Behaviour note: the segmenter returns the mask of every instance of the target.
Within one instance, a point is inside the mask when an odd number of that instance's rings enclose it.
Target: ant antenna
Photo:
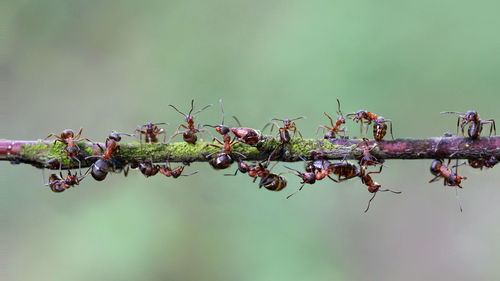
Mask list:
[[[191,114],[194,108],[194,99],[192,99],[191,106],[191,110],[189,112],[188,116],[191,116]]]
[[[234,118],[237,123],[240,128],[241,126],[241,124],[237,117],[233,115],[232,117]]]
[[[184,113],[178,110],[174,105],[170,104],[168,105],[173,108],[175,110],[182,115],[187,118],[187,115]]]
[[[220,99],[219,102],[220,102],[220,106],[222,113],[222,125],[224,125],[224,115],[223,106],[222,99]]]
[[[365,213],[369,210],[371,201],[374,199],[377,193],[375,192],[368,202],[367,208],[366,208],[364,212],[365,212]]]
[[[337,99],[338,105],[338,109],[337,113],[341,115],[343,118],[343,114],[340,108],[340,102],[338,98]]]

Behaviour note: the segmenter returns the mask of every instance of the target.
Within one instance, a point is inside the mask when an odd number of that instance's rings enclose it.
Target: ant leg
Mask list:
[[[222,152],[220,151],[217,151],[213,152],[205,156],[207,159],[214,154],[217,153]]]
[[[365,213],[369,210],[371,201],[374,199],[377,193],[375,192],[368,202],[367,208],[366,208],[364,212],[365,212]]]
[[[382,170],[383,166],[380,166],[380,167],[379,171],[373,172],[375,171],[369,172],[368,171],[367,175],[374,174],[380,174]]]
[[[239,170],[240,169],[236,169],[235,173],[233,174],[224,174],[224,176],[236,176]]]
[[[368,131],[370,123],[367,123],[366,129],[365,132],[365,136],[367,139],[368,135]]]
[[[337,183],[340,183],[340,181],[338,181],[333,178],[329,175],[327,175],[328,178]]]
[[[323,135],[325,135],[325,128],[326,126],[319,125],[316,131],[315,138],[317,138],[319,131],[320,128],[324,129],[323,130]]]
[[[296,132],[298,133],[301,138],[302,140],[303,138],[303,137],[299,130],[295,128]],[[295,132],[294,133],[295,135]]]
[[[244,158],[244,159],[248,157],[243,154],[238,152],[232,151],[231,153],[237,154],[238,155]]]
[[[61,140],[63,139],[59,136],[53,133],[49,134],[46,138],[42,139],[45,140],[53,136],[57,138],[57,139],[61,139]]]
[[[301,184],[303,185],[296,191],[286,197],[286,199],[288,199],[295,194],[300,191],[301,191],[305,184]]]
[[[328,118],[330,120],[331,124],[332,127],[336,127],[334,125],[333,119],[325,112],[324,113]]]
[[[168,140],[167,144],[170,143],[171,140],[176,136],[180,134],[182,134],[186,131],[181,131],[177,130],[169,139],[169,142]]]
[[[460,115],[457,120],[457,137],[459,132],[460,120],[461,120]],[[463,125],[462,128],[462,134],[464,135]]]
[[[392,120],[387,119],[384,121],[390,123],[390,131],[392,139],[393,140],[394,140],[393,131],[393,125]]]
[[[490,132],[489,136],[490,138],[492,133],[494,130],[494,135],[496,135],[496,130],[495,121],[492,119],[488,120],[481,121],[481,124],[490,124]]]
[[[457,202],[459,206],[461,213],[462,211],[462,207],[458,193],[458,188],[459,187],[455,186],[456,196]]]
[[[77,134],[74,136],[74,139],[78,139],[81,135],[83,128],[81,127]]]

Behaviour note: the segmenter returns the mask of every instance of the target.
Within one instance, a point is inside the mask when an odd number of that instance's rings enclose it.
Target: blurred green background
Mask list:
[[[17,1],[2,4],[2,81],[0,137],[7,139],[36,139],[67,128],[84,128],[83,137],[103,141],[111,130],[131,131],[144,122],[170,122],[169,136],[183,117],[166,106],[171,103],[185,110],[194,97],[197,107],[223,99],[227,116],[237,115],[245,126],[260,128],[271,118],[309,117],[296,123],[304,136],[313,137],[318,124],[327,124],[322,111],[335,115],[336,98],[340,98],[345,113],[366,109],[394,120],[395,137],[419,137],[440,136],[445,132],[455,132],[456,117],[439,115],[439,111],[477,109],[483,118],[499,120],[500,52],[498,1],[56,1]],[[185,171],[200,170],[198,175],[176,180],[159,176],[146,179],[134,170],[130,176],[110,175],[104,183],[86,179],[80,186],[57,195],[42,186],[41,171],[29,166],[0,163],[2,210],[2,280],[431,280],[498,280],[500,257],[500,196],[498,167],[482,172],[463,167],[462,173],[469,178],[460,193],[465,212],[459,213],[453,189],[438,183],[428,184],[430,160],[387,162],[390,167],[374,179],[389,188],[401,190],[402,195],[380,193],[367,214],[362,213],[370,195],[357,179],[340,185],[327,180],[306,188],[288,201],[284,197],[299,186],[299,180],[290,174],[288,188],[279,194],[257,189],[248,176],[226,177],[203,164],[194,164]],[[214,107],[198,116],[197,122],[214,124],[220,121],[220,110]],[[350,134],[359,135],[359,127],[349,122]]]

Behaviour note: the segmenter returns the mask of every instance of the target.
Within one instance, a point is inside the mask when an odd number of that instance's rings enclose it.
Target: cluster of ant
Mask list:
[[[346,118],[352,117],[353,122],[361,123],[360,130],[363,135],[363,127],[366,122],[365,137],[368,132],[369,125],[373,124],[374,145],[370,145],[366,137],[350,151],[357,149],[362,151],[357,165],[346,160],[331,163],[323,151],[319,139],[318,143],[319,151],[312,151],[310,162],[298,155],[306,163],[304,172],[282,165],[290,171],[277,174],[271,172],[277,162],[271,168],[269,165],[280,146],[276,147],[265,161],[257,161],[249,164],[245,162],[246,156],[231,149],[237,143],[243,143],[254,146],[264,139],[256,129],[242,127],[238,119],[233,116],[239,126],[231,128],[224,125],[224,112],[221,100],[222,121],[220,125],[195,125],[194,116],[213,105],[208,105],[193,113],[194,107],[194,99],[191,103],[191,109],[187,115],[174,106],[168,105],[184,116],[187,125],[181,124],[170,138],[169,142],[178,135],[182,134],[184,141],[193,145],[197,142],[199,133],[206,132],[211,133],[204,127],[212,127],[223,137],[222,141],[214,137],[211,143],[219,143],[206,145],[220,149],[205,156],[212,168],[217,170],[229,168],[237,160],[237,171],[226,176],[236,176],[238,172],[247,174],[255,181],[260,177],[259,186],[272,191],[279,191],[287,187],[287,181],[282,175],[288,173],[296,174],[302,181],[298,190],[287,196],[287,200],[299,191],[307,184],[312,184],[327,177],[337,183],[358,177],[373,195],[368,201],[367,212],[377,192],[402,193],[389,189],[381,189],[381,185],[374,181],[370,175],[382,173],[384,159],[378,159],[370,153],[378,146],[377,142],[383,140],[389,124],[392,138],[392,120],[384,118],[374,113],[363,110],[344,116],[340,108],[340,102],[337,98],[339,116],[335,121],[325,112],[326,117],[330,120],[330,126],[319,125],[315,136],[322,128],[324,140],[347,139]],[[75,135],[72,130],[63,130],[60,136],[51,134],[45,138],[55,137],[54,145],[58,142],[65,144],[64,151],[69,159],[79,163],[80,175],[69,170],[66,179],[62,174],[60,161],[59,164],[60,175],[52,174],[47,185],[55,192],[61,192],[79,183],[90,173],[95,180],[103,181],[110,171],[116,171],[117,159],[113,154],[119,151],[119,143],[122,135],[133,136],[135,134],[112,132],[105,141],[105,147],[97,144],[102,154],[86,157],[84,160],[97,159],[83,175],[81,171],[81,164],[78,158],[80,150],[77,143],[84,140],[91,142],[88,138],[80,138],[82,129]],[[127,163],[124,173],[128,174],[128,168],[139,169],[146,178],[158,173],[175,178],[196,174],[198,171],[183,176],[184,164],[172,169],[167,158],[166,165],[155,165],[151,157],[150,161]],[[465,114],[457,112],[441,112],[445,114],[459,114],[457,128],[465,135],[465,127],[469,124],[468,135],[472,140],[479,137],[484,124],[490,124],[490,137],[493,129],[496,133],[494,119],[482,121],[476,111],[469,111]],[[458,175],[458,167],[466,163],[457,164],[453,166],[445,165],[443,159],[437,159],[432,162],[430,170],[434,177],[429,183],[444,178],[444,185],[462,188],[461,181],[467,179]],[[300,117],[292,119],[280,119],[274,118],[263,128],[263,132],[271,124],[271,135],[274,128],[278,130],[276,136],[280,141],[281,146],[287,145],[295,134],[302,135],[294,122],[305,117]],[[166,140],[166,131],[159,125],[169,125],[166,123],[147,123],[134,131],[139,135],[141,147],[143,140],[147,143],[157,143],[159,135],[163,135],[163,144]],[[492,167],[499,161],[494,157],[487,159],[471,159],[468,163],[474,168]],[[380,166],[379,170],[367,171],[370,166],[375,167]],[[276,121],[283,122],[282,127]],[[331,176],[336,174],[337,180]],[[231,137],[230,132],[235,136]]]

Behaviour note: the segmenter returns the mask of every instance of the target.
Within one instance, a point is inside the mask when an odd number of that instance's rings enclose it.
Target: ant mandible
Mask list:
[[[62,142],[65,146],[64,150],[66,153],[68,158],[71,160],[77,161],[79,165],[80,176],[81,174],[81,163],[78,157],[80,149],[77,143],[84,140],[94,143],[87,138],[80,138],[83,128],[82,127],[75,136],[73,130],[69,129],[65,129],[60,136],[53,133],[49,134],[44,140],[49,138],[53,136],[57,139],[53,142],[54,146],[57,142]],[[59,169],[61,172],[62,161],[59,164]]]
[[[357,124],[360,120],[361,122],[360,132],[362,136],[363,124],[364,124],[363,119],[367,120],[367,126],[365,136],[367,135],[369,125],[373,122],[374,124],[373,130],[374,140],[378,141],[382,140],[386,133],[387,127],[386,123],[390,123],[390,131],[393,141],[394,139],[392,129],[392,120],[384,118],[368,111],[360,110],[359,112],[347,114],[346,117],[353,116],[353,119]]]
[[[371,174],[380,174],[382,170],[383,166],[380,166],[380,170],[376,172],[371,172],[365,173],[365,168],[361,167],[360,169],[361,171],[359,175],[361,179],[362,183],[368,186],[368,191],[373,194],[373,195],[368,202],[367,208],[365,209],[365,213],[369,210],[371,201],[375,198],[377,192],[386,192],[388,191],[396,194],[400,194],[402,192],[400,191],[396,191],[389,189],[384,189],[382,190],[380,189],[381,185],[376,182],[374,182],[370,175]]]
[[[444,178],[443,185],[446,186],[454,186],[455,188],[457,201],[461,212],[462,208],[458,194],[458,188],[456,187],[462,188],[461,181],[467,179],[467,177],[459,176],[458,173],[458,167],[465,164],[465,162],[458,164],[458,158],[457,160],[457,164],[449,168],[449,165],[452,159],[449,159],[448,164],[445,166],[442,159],[435,159],[432,163],[430,168],[430,172],[435,176],[433,179],[429,180],[429,183],[439,180],[440,178]],[[455,168],[455,172],[452,171],[453,168]]]
[[[345,139],[347,129],[346,127],[342,128],[340,128],[341,125],[346,123],[345,119],[344,118],[343,113],[340,108],[340,102],[337,98],[338,105],[338,109],[337,114],[339,114],[339,116],[336,121],[335,123],[334,123],[332,118],[325,111],[324,113],[331,123],[331,128],[325,125],[325,126],[322,125],[318,126],[318,128],[316,132],[316,137],[320,129],[324,129],[323,130],[324,139],[333,139],[337,138],[337,134],[339,134],[339,132],[343,132],[343,136]],[[329,133],[325,134],[325,130],[329,131],[327,132]]]
[[[278,130],[277,136],[278,134],[280,138],[280,139],[283,144],[288,143],[290,142],[291,138],[288,130],[294,131],[293,132],[293,137],[292,135],[293,138],[297,132],[302,139],[302,135],[300,132],[296,127],[296,125],[294,121],[305,118],[304,116],[303,116],[292,119],[282,119],[274,118],[270,120],[275,121],[279,121],[283,122],[283,127],[281,127],[275,122],[270,122],[265,125],[263,129],[263,132],[267,126],[271,124],[270,134],[275,126]]]
[[[464,114],[459,112],[441,112],[441,114],[459,114],[457,122],[457,136],[458,134],[459,127],[461,127],[462,135],[465,135],[464,127],[469,124],[468,134],[471,139],[477,139],[480,135],[482,128],[484,124],[490,124],[490,138],[493,130],[496,136],[496,128],[494,119],[485,120],[481,120],[479,114],[475,111],[468,111]]]
[[[165,135],[164,136],[164,140],[163,141],[165,144],[166,138],[166,133],[164,129],[157,126],[160,125],[167,125],[169,124],[165,122],[157,123],[153,123],[149,122],[141,126],[138,126],[135,132],[139,133],[141,147],[142,145],[142,135],[144,135],[146,144],[147,143],[155,143],[159,142],[157,137],[161,134]]]
[[[187,115],[179,110],[171,104],[168,105],[179,113],[184,116],[188,126],[187,127],[183,124],[179,125],[175,133],[170,137],[169,142],[177,135],[182,134],[184,141],[191,144],[195,144],[197,140],[197,133],[202,132],[206,132],[206,130],[199,128],[199,123],[197,128],[195,128],[194,121],[194,115],[195,115],[203,111],[213,105],[211,104],[207,105],[201,109],[192,114],[191,114],[194,108],[194,98],[191,103],[191,109]],[[187,130],[184,131],[178,131],[181,127]]]

